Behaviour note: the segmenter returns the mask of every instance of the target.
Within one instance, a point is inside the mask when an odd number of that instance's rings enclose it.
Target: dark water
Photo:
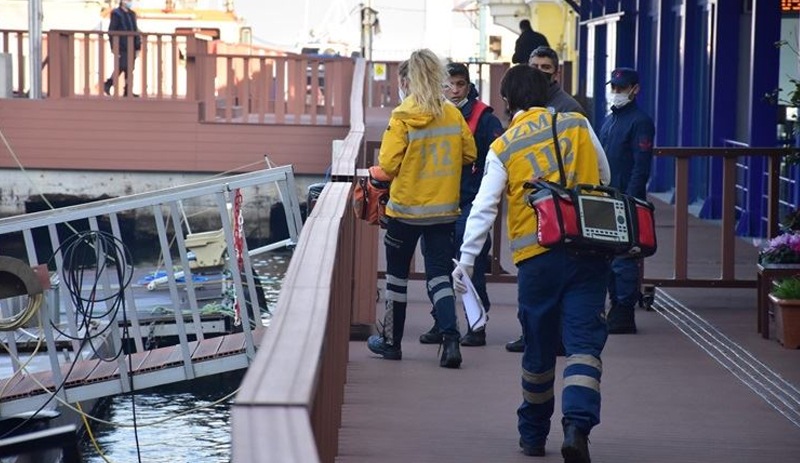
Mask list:
[[[151,463],[226,463],[230,461],[230,406],[232,399],[219,404],[215,402],[236,390],[240,384],[245,372],[237,372],[170,385],[137,392],[135,396],[135,409],[138,423],[155,422],[200,406],[208,406],[177,417],[158,425],[138,427],[139,448],[142,462]],[[96,439],[102,451],[108,459],[116,463],[138,462],[134,429],[127,427],[116,427],[90,422]],[[291,256],[291,252],[271,252],[254,258],[253,263],[261,278],[268,305],[272,311],[275,307],[283,277]],[[111,422],[129,425],[133,424],[133,408],[130,396],[114,396],[95,411],[97,416]],[[86,463],[104,463],[87,436],[82,444],[81,452]]]

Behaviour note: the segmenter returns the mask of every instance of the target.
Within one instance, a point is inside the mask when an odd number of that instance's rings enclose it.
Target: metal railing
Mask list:
[[[256,278],[249,256],[268,248],[249,251],[246,239],[236,240],[256,225],[245,220],[248,208],[269,208],[259,196],[264,188],[277,188],[284,203],[290,237],[277,245],[296,244],[301,221],[291,165],[239,175],[209,180],[163,190],[8,218],[0,220],[0,237],[5,253],[11,252],[16,236],[21,236],[19,255],[31,266],[47,263],[57,284],[46,293],[47,309],[39,312],[40,324],[2,334],[6,348],[14,357],[13,376],[0,383],[0,417],[36,409],[49,398],[39,387],[22,387],[22,378],[31,376],[16,359],[24,349],[43,339],[48,363],[37,368],[43,382],[49,381],[63,400],[70,402],[109,395],[246,367],[255,356],[255,330],[262,325]],[[207,338],[197,291],[208,286],[232,287],[242,320],[243,351],[230,351],[231,356],[221,359],[214,358],[223,351],[219,343],[212,352],[201,355],[194,351]],[[147,315],[159,308],[168,315],[170,309],[179,344],[178,352],[168,363],[154,364],[151,371],[144,367],[147,351],[145,344],[155,322]],[[65,243],[85,233],[111,236],[131,253],[106,253],[102,243],[90,242],[94,252],[80,261],[65,261]],[[127,355],[117,355],[107,369],[101,362],[78,378],[74,362],[60,353],[60,346],[70,349],[74,361],[93,360],[89,354],[99,345],[107,346],[111,353],[125,352],[138,357],[137,364],[143,370],[130,370]],[[152,262],[154,249],[158,251],[163,262],[161,269],[169,294],[151,292],[153,278],[160,276],[150,272],[135,273],[129,286],[116,270],[132,268],[140,261]],[[212,232],[221,242],[215,257],[204,264],[200,254],[208,250],[197,232],[184,234],[189,220],[198,215],[204,215],[204,223],[219,224],[220,228]],[[156,235],[149,240],[148,246],[134,248],[135,229],[141,229],[147,220],[155,224]],[[242,227],[235,231],[229,207],[239,195],[250,200],[239,215],[233,214]],[[110,270],[97,273],[76,287],[73,272],[88,268]],[[3,318],[10,318],[15,300],[5,299],[0,302]],[[241,249],[241,271],[236,271],[236,257],[230,257],[228,265],[225,252]],[[84,340],[108,326],[103,338],[88,347]],[[116,293],[123,310],[115,310],[110,301]],[[212,283],[201,277],[209,268],[216,277]],[[94,323],[83,323],[96,312],[105,315],[91,318]],[[150,271],[158,267],[153,263],[146,266]]]

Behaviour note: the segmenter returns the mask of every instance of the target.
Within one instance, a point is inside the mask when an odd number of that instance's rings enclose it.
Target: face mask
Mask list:
[[[125,2],[122,4],[128,9],[132,9],[133,7],[133,2],[129,1]]]
[[[631,100],[628,93],[609,93],[607,96],[607,100],[610,105],[617,108],[621,108],[628,104]]]
[[[464,98],[459,101],[454,103],[456,107],[461,108],[465,106],[467,104],[468,100],[467,98]]]
[[[398,90],[398,94],[401,102],[402,101],[407,97],[405,96],[407,96],[405,92],[402,88],[399,88]]]

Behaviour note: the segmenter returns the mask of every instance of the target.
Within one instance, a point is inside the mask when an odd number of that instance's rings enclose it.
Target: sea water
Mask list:
[[[137,392],[133,395],[120,395],[107,399],[95,412],[101,419],[115,423],[115,426],[90,421],[92,432],[101,451],[112,463],[128,463],[140,461],[150,463],[181,463],[185,462],[224,463],[231,461],[231,450],[230,407],[233,397],[220,401],[238,388],[244,375],[242,371],[205,378],[197,379]],[[291,256],[290,252],[272,252],[254,258],[253,263],[262,283],[269,309],[275,308],[283,277]],[[85,463],[106,463],[87,435],[82,442],[81,451]],[[134,409],[136,416],[136,435],[133,427]],[[138,453],[136,438],[138,433]]]

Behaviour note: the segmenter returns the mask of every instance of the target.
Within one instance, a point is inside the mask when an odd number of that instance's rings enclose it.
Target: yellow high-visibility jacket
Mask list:
[[[560,176],[554,148],[552,128],[552,115],[546,108],[532,108],[515,117],[506,132],[492,144],[491,149],[504,166],[508,175],[506,195],[508,203],[507,225],[513,261],[517,263],[528,258],[544,253],[547,249],[537,243],[537,220],[533,209],[526,204],[525,196],[531,191],[523,188],[524,183],[536,179],[542,179],[558,183]],[[577,113],[559,113],[556,125],[566,177],[566,186],[570,188],[579,183],[596,185],[600,183],[597,152],[591,138],[589,124],[586,118]]]
[[[445,101],[443,114],[437,118],[422,112],[412,95],[408,97],[393,111],[387,128],[383,135],[379,156],[379,166],[393,179],[390,188],[390,198],[386,208],[386,215],[409,222],[435,223],[455,220],[459,214],[459,203],[461,170],[463,165],[471,164],[476,158],[476,149],[472,134],[459,110],[451,103]]]

